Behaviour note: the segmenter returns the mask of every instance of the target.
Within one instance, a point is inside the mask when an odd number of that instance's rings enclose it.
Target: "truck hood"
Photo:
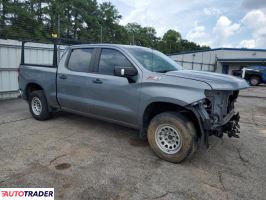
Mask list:
[[[200,81],[209,84],[212,89],[217,90],[238,90],[242,89],[247,88],[249,87],[248,83],[243,79],[229,75],[226,75],[217,73],[200,71],[190,70],[181,70],[177,71],[171,71],[166,73],[165,75],[168,76],[174,76],[189,79]]]

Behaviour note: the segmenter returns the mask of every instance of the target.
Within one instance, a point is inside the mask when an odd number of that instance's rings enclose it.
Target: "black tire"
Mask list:
[[[43,91],[41,90],[37,90],[32,92],[29,94],[29,108],[32,115],[35,119],[42,121],[49,119],[52,117],[52,113],[50,112],[49,111],[45,95]],[[37,115],[35,110],[34,112],[33,108],[32,103],[33,105],[33,100],[39,100],[41,103],[41,107],[39,115],[38,113]]]
[[[251,76],[249,79],[249,84],[252,86],[256,86],[260,84],[261,82],[261,80],[259,76]]]
[[[198,145],[198,139],[195,127],[193,123],[184,116],[178,113],[174,112],[165,112],[155,116],[151,121],[148,128],[148,141],[152,150],[161,158],[164,160],[175,163],[179,163],[187,158],[192,156],[197,149]],[[178,145],[180,149],[176,152],[168,153],[162,150],[162,147],[158,146],[164,144],[170,144],[164,141],[157,138],[158,131],[156,131],[165,125],[175,128],[178,133],[179,137],[181,141],[181,145]],[[163,144],[158,144],[156,141],[156,136],[158,141]],[[174,142],[170,145],[175,144]]]

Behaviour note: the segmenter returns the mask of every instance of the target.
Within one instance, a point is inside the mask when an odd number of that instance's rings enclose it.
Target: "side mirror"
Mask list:
[[[115,67],[114,70],[114,75],[116,76],[125,77],[129,78],[130,77],[136,76],[138,73],[138,71],[133,67]]]

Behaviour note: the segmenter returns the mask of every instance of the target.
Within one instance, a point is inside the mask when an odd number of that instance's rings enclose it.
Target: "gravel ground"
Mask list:
[[[0,101],[0,187],[55,187],[56,199],[65,199],[69,200],[88,199],[216,199],[265,199],[266,193],[266,99],[258,94],[265,94],[266,86],[261,86],[244,91],[237,104],[241,117],[241,130],[240,139],[233,139],[226,136],[222,139],[211,137],[209,150],[203,144],[192,158],[180,164],[173,164],[161,160],[152,153],[146,141],[139,140],[137,131],[108,123],[75,115],[63,113],[57,113],[53,119],[43,122],[34,120],[30,115],[27,104],[21,100],[10,100]]]

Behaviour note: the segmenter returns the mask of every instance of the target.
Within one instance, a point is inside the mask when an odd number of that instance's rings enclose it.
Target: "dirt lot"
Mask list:
[[[241,115],[241,138],[237,139],[223,138],[225,139],[210,138],[210,147],[207,151],[203,144],[196,154],[190,159],[181,164],[172,164],[159,159],[151,152],[147,143],[137,139],[137,131],[100,121],[65,113],[57,114],[52,120],[41,122],[32,119],[28,110],[27,104],[21,100],[0,101],[0,187],[55,187],[56,199],[67,199],[71,200],[84,199],[265,199],[266,194],[266,87],[262,86],[250,89],[242,93],[237,105]]]

